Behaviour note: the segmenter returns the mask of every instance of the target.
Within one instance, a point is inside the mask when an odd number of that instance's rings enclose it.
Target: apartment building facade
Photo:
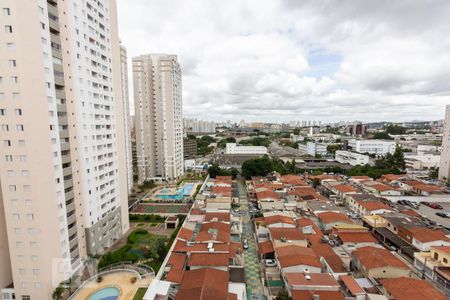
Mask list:
[[[131,192],[133,185],[133,164],[132,143],[131,136],[133,124],[130,114],[129,89],[128,74],[127,51],[125,47],[121,45],[120,48],[121,79],[121,93],[123,116],[124,127],[125,149],[126,161],[127,179],[128,193],[132,193]]]
[[[51,0],[23,1],[5,0],[1,2],[0,65],[0,165],[1,199],[3,204],[11,271],[2,268],[0,278],[12,277],[10,284],[1,286],[2,291],[13,291],[16,299],[50,300],[54,288],[82,268],[84,259],[91,254],[100,253],[128,229],[125,143],[120,74],[120,53],[115,0],[75,0],[71,1]]]
[[[176,55],[158,54],[150,54],[133,58],[133,82],[135,109],[136,142],[138,173],[138,181],[141,183],[147,180],[159,180],[174,181],[184,173],[183,149],[182,89],[181,82],[181,69]]]
[[[440,180],[450,180],[450,105],[446,105],[446,110],[444,122],[444,131],[442,139],[442,147],[440,160],[439,167],[439,172],[438,176]]]

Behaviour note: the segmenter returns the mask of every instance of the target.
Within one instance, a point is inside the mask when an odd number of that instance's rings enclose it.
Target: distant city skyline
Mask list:
[[[404,121],[416,119],[438,120],[444,117],[445,105],[449,103],[450,83],[450,36],[446,33],[450,27],[450,20],[446,14],[450,9],[450,1],[436,1],[431,5],[421,1],[347,1],[338,7],[332,2],[314,1],[310,2],[263,0],[256,6],[253,1],[161,1],[135,0],[131,6],[126,0],[118,0],[120,35],[129,52],[130,57],[145,53],[177,53],[183,72],[183,109],[185,116],[218,121],[247,119],[254,121],[274,121],[316,119],[325,122],[359,119],[371,121]]]

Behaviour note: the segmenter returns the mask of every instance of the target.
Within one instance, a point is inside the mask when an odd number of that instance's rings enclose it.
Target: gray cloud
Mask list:
[[[450,103],[450,37],[447,32],[450,27],[450,2],[445,0],[348,1],[244,0],[177,0],[167,1],[145,0],[118,0],[120,34],[130,56],[146,53],[168,52],[178,54],[183,70],[183,105],[185,115],[214,120],[240,119],[273,121],[308,120],[320,119],[324,121],[347,120],[391,120],[436,119],[443,117],[445,104]],[[336,54],[331,58],[314,56],[319,48],[320,52]]]

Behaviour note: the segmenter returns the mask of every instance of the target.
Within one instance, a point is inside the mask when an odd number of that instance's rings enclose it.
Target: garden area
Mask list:
[[[98,266],[100,269],[116,263],[129,261],[135,264],[143,264],[152,268],[156,274],[160,270],[161,265],[177,235],[186,217],[185,215],[177,215],[180,221],[178,226],[175,231],[171,234],[170,238],[164,236],[152,234],[142,228],[138,228],[131,232],[127,238],[127,241],[125,245],[114,251],[109,252],[101,256]]]
[[[128,236],[126,244],[117,250],[104,254],[100,259],[98,266],[100,269],[109,265],[121,262],[128,261],[135,263],[144,264],[151,267],[157,273],[171,245],[172,240],[162,236],[151,234],[147,230],[141,229],[136,229]]]

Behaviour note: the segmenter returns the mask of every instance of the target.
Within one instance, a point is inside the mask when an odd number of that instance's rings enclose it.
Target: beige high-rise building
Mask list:
[[[182,100],[181,71],[176,55],[155,54],[133,57],[133,78],[137,158],[138,174],[139,182],[162,179],[172,181],[180,177],[184,173],[183,158],[183,133]]]
[[[133,128],[132,121],[130,114],[130,109],[128,79],[128,73],[127,52],[126,48],[123,46],[120,47],[121,53],[121,74],[122,108],[123,112],[125,141],[125,146],[127,177],[128,192],[130,193],[132,189],[133,185],[133,175],[132,152],[132,145],[131,136]]]
[[[442,141],[442,149],[440,159],[439,172],[438,176],[440,180],[448,181],[450,178],[450,105],[446,105],[446,110],[444,122],[444,129]]]
[[[115,241],[128,228],[125,136],[121,88],[121,63],[115,0],[40,0],[30,1],[2,0],[0,10],[0,181],[1,185],[0,206],[0,255],[0,293],[15,293],[15,299],[49,300],[56,285],[81,269],[87,255],[101,252]],[[9,252],[11,270],[4,267],[4,252]],[[2,248],[8,243],[8,249]]]

